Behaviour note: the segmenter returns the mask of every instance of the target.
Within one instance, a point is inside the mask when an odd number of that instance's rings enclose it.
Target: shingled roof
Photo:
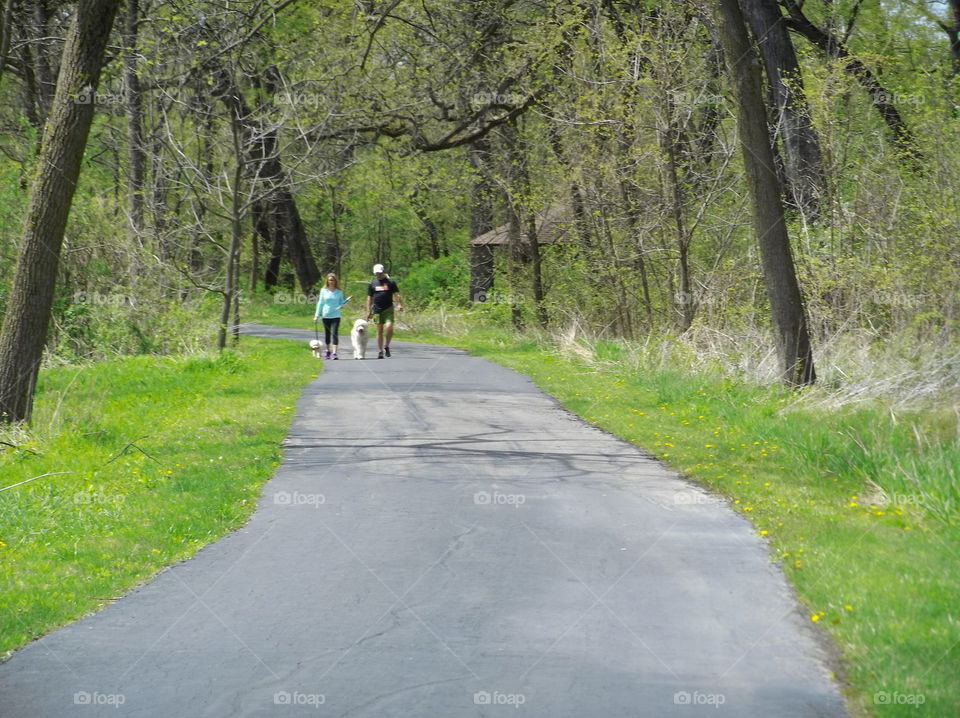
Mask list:
[[[541,213],[537,213],[536,219],[537,227],[537,240],[539,245],[551,244],[564,241],[565,237],[572,226],[572,216],[568,209],[561,205],[553,205]],[[470,242],[471,246],[503,246],[509,244],[509,224],[507,223],[475,237]],[[522,232],[522,239],[524,243],[528,241],[527,232]]]

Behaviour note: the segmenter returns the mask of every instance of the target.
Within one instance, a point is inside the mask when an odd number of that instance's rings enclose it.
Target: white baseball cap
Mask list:
[[[376,274],[383,273],[384,271],[384,265],[382,264],[375,264],[373,267],[373,273]]]

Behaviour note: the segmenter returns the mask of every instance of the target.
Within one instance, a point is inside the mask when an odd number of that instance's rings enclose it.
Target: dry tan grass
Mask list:
[[[933,339],[919,342],[916,337],[881,338],[868,330],[851,329],[815,343],[814,351],[818,383],[798,393],[792,405],[830,409],[881,401],[893,411],[952,406],[960,413],[960,345]],[[551,346],[589,366],[598,367],[620,362],[634,371],[680,370],[707,373],[769,385],[779,382],[778,364],[771,333],[760,328],[726,332],[696,324],[682,335],[652,334],[637,340],[612,340],[600,337],[580,318],[567,314],[562,325],[545,331],[529,327],[526,335]],[[440,307],[427,312],[405,314],[401,326],[415,333],[434,332],[451,336],[463,336],[485,321],[482,310],[450,309]],[[607,359],[598,347],[612,343],[619,349],[617,360]]]

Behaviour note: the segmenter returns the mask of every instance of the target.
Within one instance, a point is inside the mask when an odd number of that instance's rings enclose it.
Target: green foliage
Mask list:
[[[0,492],[0,656],[70,620],[102,606],[107,597],[120,595],[168,564],[188,557],[201,547],[243,523],[254,508],[261,484],[272,475],[280,458],[279,445],[288,428],[298,390],[317,370],[317,362],[295,342],[245,339],[237,352],[187,358],[134,357],[87,366],[44,370],[40,373],[32,432],[5,429],[0,447],[0,489],[25,480],[29,482]]]
[[[469,272],[467,262],[462,251],[434,260],[424,260],[413,264],[402,277],[402,293],[407,300],[417,305],[424,305],[436,301],[466,305],[469,300]]]

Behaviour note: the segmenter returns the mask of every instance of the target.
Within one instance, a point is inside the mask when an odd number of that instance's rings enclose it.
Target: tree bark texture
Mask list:
[[[812,124],[804,91],[802,73],[794,47],[779,7],[774,0],[742,0],[743,11],[757,41],[765,68],[774,116],[775,136],[781,140],[784,151],[784,163],[788,195],[792,205],[811,217],[816,217],[819,211],[819,200],[825,184],[820,143]]]
[[[32,408],[33,393],[46,339],[58,270],[64,232],[80,171],[81,162],[95,109],[93,98],[98,83],[106,46],[120,0],[79,0],[65,43],[53,105],[46,124],[42,148],[27,209],[15,276],[0,337],[0,417],[6,421],[29,420]]]
[[[728,67],[737,100],[737,125],[747,181],[752,199],[754,228],[758,239],[762,268],[771,309],[773,326],[783,380],[790,385],[803,385],[815,382],[815,373],[806,317],[792,256],[781,197],[781,188],[775,169],[762,93],[759,63],[748,38],[745,22],[738,0],[718,0],[721,33]]]
[[[144,180],[147,157],[145,151],[142,124],[142,99],[136,58],[139,17],[139,0],[126,0],[127,4],[123,33],[124,59],[124,84],[128,126],[128,180],[130,233],[134,246],[141,246],[144,227]]]
[[[494,190],[489,178],[487,165],[490,155],[489,140],[485,138],[473,144],[469,151],[469,159],[474,172],[474,178],[470,190],[471,240],[495,228],[492,198]],[[471,271],[469,292],[471,301],[485,300],[494,283],[494,260],[493,249],[489,246],[471,246],[470,266]]]

